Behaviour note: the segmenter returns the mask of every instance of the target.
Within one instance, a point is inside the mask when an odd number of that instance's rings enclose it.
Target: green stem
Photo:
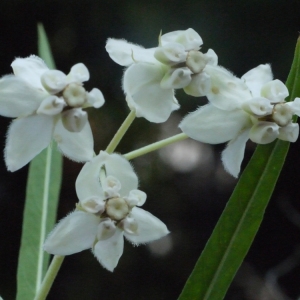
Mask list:
[[[135,111],[131,111],[113,138],[109,144],[106,149],[106,152],[110,154],[110,153],[114,152],[115,148],[116,148],[123,137],[130,126],[134,120],[136,116]]]
[[[64,259],[64,256],[59,256],[55,255],[53,258],[51,263],[48,269],[39,291],[35,297],[34,300],[42,300],[46,299],[46,298],[55,279],[59,270]]]
[[[184,133],[180,133],[182,134],[178,134],[171,137],[152,144],[146,146],[134,151],[128,153],[124,155],[123,155],[127,160],[131,160],[137,157],[144,155],[148,153],[159,149],[169,145],[173,143],[187,139],[189,137]]]

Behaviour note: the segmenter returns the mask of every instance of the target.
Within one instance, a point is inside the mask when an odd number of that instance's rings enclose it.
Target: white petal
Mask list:
[[[43,100],[48,96],[47,92],[43,90],[39,90],[29,85],[21,78],[13,76],[6,76],[0,79],[0,115],[7,117],[16,117],[27,116],[35,112]]]
[[[100,170],[103,165],[105,165],[106,172],[106,176],[112,176],[118,179],[121,184],[121,188],[119,192],[122,196],[127,196],[131,190],[137,189],[138,183],[138,178],[134,172],[132,167],[128,161],[120,155],[116,154],[109,154],[103,151],[101,151],[99,155],[95,157],[89,162],[85,164],[78,176],[76,182],[76,189],[77,195],[80,200],[96,195],[99,197],[104,199],[105,197],[103,189],[100,184]]]
[[[94,254],[103,267],[112,272],[117,265],[120,258],[123,252],[124,244],[123,233],[121,230],[117,229],[115,234],[110,238],[105,240],[98,241],[95,245],[93,251]]]
[[[240,134],[234,139],[229,142],[226,148],[222,153],[222,160],[225,170],[233,176],[237,178],[239,174],[241,166],[242,161],[244,157],[244,154],[246,143],[249,138],[249,129],[244,131]]]
[[[289,94],[287,87],[284,84],[284,83],[279,80],[273,80],[263,85],[261,89],[261,96],[262,96],[269,99],[272,102],[283,102],[284,100]]]
[[[75,161],[82,162],[88,161],[92,159],[94,153],[93,146],[93,135],[88,121],[80,132],[69,132],[63,125],[60,117],[56,124],[53,137],[56,141],[58,143],[58,147],[63,154],[69,158]]]
[[[124,237],[131,242],[136,245],[150,242],[158,239],[168,234],[169,231],[164,223],[156,217],[150,213],[140,208],[134,207],[131,213],[131,217],[136,221],[138,225],[137,234],[132,235],[124,232]]]
[[[30,85],[37,89],[45,90],[41,82],[41,77],[43,73],[49,70],[44,61],[40,58],[36,56],[32,55],[26,58],[19,58],[15,59],[11,65],[16,76],[22,79]]]
[[[232,110],[239,107],[245,101],[252,98],[250,91],[244,82],[244,81],[236,77],[227,70],[219,66],[215,66],[207,65],[205,68],[205,72],[210,76],[211,82],[210,90],[208,91],[206,95],[209,101],[217,107],[224,110]]]
[[[245,82],[251,92],[253,97],[259,97],[262,86],[273,79],[273,75],[269,64],[262,64],[252,69],[246,73],[241,77]]]
[[[95,88],[94,88],[88,93],[87,98],[87,100],[89,104],[95,108],[100,108],[104,103],[105,102],[104,97],[102,93],[99,89]]]
[[[44,149],[48,146],[51,140],[52,133],[53,127],[53,119],[51,116],[39,115],[35,115],[24,118],[17,119],[13,121],[8,130],[7,139],[5,149],[5,160],[8,170],[13,172],[19,169],[25,165],[30,161]]]
[[[145,117],[149,122],[159,123],[167,120],[174,109],[173,103],[174,93],[173,89],[165,89],[161,88],[160,83],[164,75],[164,71],[160,66],[143,63],[139,63],[131,66],[124,72],[124,90],[126,94],[129,105],[135,109],[137,117]]]
[[[60,221],[49,235],[46,240],[44,246],[44,250],[51,254],[58,255],[68,255],[72,254],[91,248],[95,240],[97,232],[97,227],[100,221],[100,218],[93,214],[88,213],[81,211],[74,211],[66,217]]]
[[[240,110],[227,111],[221,110],[210,104],[208,104],[200,108],[196,111],[186,116],[180,124],[179,126],[183,132],[187,134],[190,137],[196,140],[207,143],[214,144],[222,143],[230,140],[237,136],[239,132],[248,127],[251,126],[249,115],[244,112]]]
[[[191,28],[188,28],[190,29],[170,32],[165,34],[161,36],[160,41],[161,39],[161,45],[163,46],[167,43],[174,42],[182,44],[185,48],[187,50],[199,50],[201,45],[203,44],[202,38],[200,36],[196,31]]]
[[[279,126],[275,123],[274,122],[260,121],[252,127],[250,131],[249,138],[254,142],[260,144],[265,144],[273,142],[278,136],[279,134]]]
[[[291,142],[295,142],[298,138],[299,134],[299,125],[296,123],[290,123],[290,124],[284,127],[279,128],[279,135],[278,137],[279,139]]]
[[[156,48],[146,49],[140,46],[130,43],[125,40],[121,40],[109,38],[106,45],[106,50],[111,58],[113,60],[117,63],[123,66],[128,66],[134,63],[138,62],[142,62],[157,63],[156,58],[155,60],[154,55]]]
[[[90,76],[89,72],[86,66],[82,63],[77,63],[71,68],[70,72],[67,76],[67,79],[68,83],[72,83],[74,82],[81,83],[89,80]]]

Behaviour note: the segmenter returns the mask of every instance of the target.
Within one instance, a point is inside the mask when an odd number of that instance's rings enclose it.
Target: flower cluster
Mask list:
[[[5,159],[8,170],[16,171],[25,165],[44,149],[48,146],[52,138],[54,138],[63,154],[76,161],[89,161],[93,156],[93,138],[87,115],[82,109],[91,106],[98,108],[104,104],[104,98],[100,90],[95,88],[89,93],[83,88],[83,82],[89,80],[89,70],[81,63],[74,65],[68,75],[58,70],[50,70],[42,60],[34,55],[24,59],[18,57],[12,64],[14,75],[3,76],[0,81],[0,116],[16,118],[9,127],[5,151]]]
[[[105,152],[101,151],[99,155],[84,165],[76,181],[76,189],[78,197],[80,201],[75,211],[59,222],[55,229],[51,232],[44,245],[44,249],[51,254],[63,255],[67,255],[79,252],[86,249],[92,248],[93,253],[102,265],[111,272],[115,268],[123,251],[123,236],[129,241],[135,245],[143,244],[160,238],[169,233],[166,225],[153,215],[137,206],[142,206],[146,200],[146,194],[138,189],[138,179],[129,162],[121,156],[116,154],[109,155]]]
[[[53,137],[64,155],[76,161],[86,162],[76,181],[76,190],[79,201],[74,211],[60,221],[48,237],[44,245],[45,251],[57,255],[70,255],[90,248],[100,263],[109,271],[113,271],[123,253],[124,237],[135,245],[143,244],[161,238],[169,233],[165,224],[150,213],[140,208],[146,202],[146,194],[138,189],[138,178],[129,162],[122,156],[101,151],[99,155],[94,157],[93,138],[85,108],[90,107],[99,108],[104,104],[104,98],[100,90],[95,88],[88,93],[83,86],[83,82],[89,80],[89,72],[83,63],[75,64],[67,75],[57,70],[50,70],[41,59],[34,55],[24,59],[18,58],[12,64],[14,75],[7,75],[0,79],[0,115],[15,118],[9,128],[5,150],[5,159],[8,170],[13,171],[20,169],[50,144]],[[218,58],[215,52],[210,49],[205,53],[200,51],[203,43],[199,34],[193,28],[159,35],[158,47],[147,49],[124,40],[108,39],[106,49],[109,55],[116,63],[126,67],[123,78],[123,87],[129,107],[137,117],[143,117],[151,122],[158,123],[166,121],[174,110],[179,109],[179,105],[175,95],[175,89],[183,89],[186,94],[196,97],[207,96],[208,103],[185,117],[179,126],[186,135],[201,142],[215,144],[229,142],[222,154],[222,159],[225,169],[236,178],[239,174],[246,144],[249,139],[258,144],[266,144],[278,139],[295,143],[299,134],[299,125],[293,122],[293,115],[300,115],[300,97],[291,102],[285,101],[289,94],[285,85],[280,80],[273,80],[270,64],[260,65],[239,78],[218,64]]]
[[[291,121],[294,114],[300,115],[300,99],[290,102],[285,102],[285,98],[289,95],[287,88],[280,80],[272,80],[272,73],[269,65],[261,65],[244,74],[241,79],[234,76],[227,70],[220,68],[215,68],[210,75],[211,80],[210,87],[206,95],[210,103],[200,108],[196,111],[186,116],[179,126],[187,135],[196,140],[207,143],[214,144],[229,142],[222,154],[222,160],[225,168],[234,178],[238,176],[244,155],[245,146],[248,139],[259,144],[265,144],[273,142],[276,138],[291,142],[296,142],[299,134],[299,128],[298,124]]]
[[[183,31],[176,31],[165,34],[159,37],[159,46],[155,48],[145,49],[143,47],[132,44],[124,40],[108,39],[106,49],[112,59],[120,65],[128,67],[124,72],[123,87],[126,97],[130,109],[135,111],[137,116],[146,118],[148,121],[158,123],[166,121],[169,117],[171,112],[179,108],[178,102],[174,95],[174,89],[179,89],[184,88],[186,93],[195,96],[205,96],[206,84],[208,77],[205,71],[208,65],[213,66],[217,66],[217,56],[213,50],[209,49],[206,54],[200,52],[200,47],[203,43],[201,38],[197,32],[192,29]]]

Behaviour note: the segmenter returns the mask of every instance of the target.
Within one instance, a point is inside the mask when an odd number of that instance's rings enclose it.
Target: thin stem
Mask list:
[[[35,297],[34,300],[42,300],[46,299],[46,298],[55,279],[63,261],[64,260],[64,256],[59,256],[55,255],[52,260],[50,265],[48,269],[39,291]]]
[[[134,151],[128,153],[124,155],[123,155],[127,160],[131,160],[135,158],[146,154],[150,152],[155,151],[159,149],[169,145],[173,143],[187,139],[189,137],[184,133],[180,133],[182,134],[178,134],[171,137],[152,144],[146,146]]]
[[[106,149],[106,152],[110,154],[110,153],[114,152],[115,148],[116,148],[123,137],[130,126],[134,120],[136,116],[135,111],[131,111],[113,138],[109,144]]]

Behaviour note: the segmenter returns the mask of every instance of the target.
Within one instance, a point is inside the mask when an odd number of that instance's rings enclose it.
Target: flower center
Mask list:
[[[116,197],[109,199],[106,203],[106,212],[109,217],[114,220],[118,221],[125,218],[128,214],[129,213],[129,209],[128,205],[124,199],[122,198]]]
[[[293,115],[292,108],[291,110],[290,106],[284,103],[280,103],[275,105],[273,111],[272,116],[274,121],[280,126],[285,126],[291,122]]]
[[[80,85],[75,83],[71,83],[65,88],[63,92],[63,96],[67,104],[72,107],[80,107],[85,103],[86,99],[86,92],[84,88]]]

